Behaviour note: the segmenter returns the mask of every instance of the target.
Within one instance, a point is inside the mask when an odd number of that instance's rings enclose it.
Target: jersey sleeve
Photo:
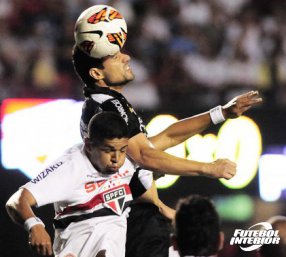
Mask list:
[[[153,174],[151,171],[142,169],[141,168],[137,168],[131,180],[129,185],[134,199],[138,198],[140,196],[146,192],[147,190],[151,188],[153,180]]]
[[[61,201],[65,201],[68,200],[74,190],[72,186],[73,176],[69,172],[71,165],[70,161],[63,159],[59,159],[48,166],[34,178],[32,180],[21,187],[26,189],[32,194],[36,201],[38,207],[49,204]]]

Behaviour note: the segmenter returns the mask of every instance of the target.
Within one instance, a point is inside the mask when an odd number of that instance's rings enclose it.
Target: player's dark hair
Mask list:
[[[88,125],[88,137],[91,142],[101,142],[106,139],[123,138],[129,138],[128,128],[126,123],[124,119],[118,114],[113,112],[101,112],[101,113],[94,115],[91,119]]]
[[[220,227],[218,214],[214,206],[211,201],[207,198],[202,196],[197,195],[193,195],[179,201],[177,208],[175,219],[175,232],[177,239],[177,243],[179,252],[181,256],[191,255],[192,256],[207,256],[216,254],[218,251],[220,239]]]
[[[87,87],[89,87],[93,88],[95,85],[95,79],[90,76],[89,71],[92,68],[98,68],[102,69],[103,67],[103,59],[93,58],[89,56],[81,50],[80,50],[78,46],[74,45],[72,53],[72,59],[74,68],[77,74],[81,80],[85,83]]]

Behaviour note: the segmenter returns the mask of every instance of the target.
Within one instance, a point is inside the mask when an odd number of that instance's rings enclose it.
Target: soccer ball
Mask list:
[[[96,58],[102,58],[109,55],[113,55],[119,51],[124,45],[127,37],[127,26],[124,17],[114,8],[110,6],[104,5],[95,5],[82,12],[76,22],[75,27],[74,35],[77,46],[83,51],[90,56]]]

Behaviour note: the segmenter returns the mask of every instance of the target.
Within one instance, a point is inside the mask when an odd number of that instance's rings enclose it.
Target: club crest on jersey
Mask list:
[[[119,215],[122,214],[125,203],[126,192],[124,187],[121,187],[114,190],[107,192],[103,194],[103,198],[106,205]]]

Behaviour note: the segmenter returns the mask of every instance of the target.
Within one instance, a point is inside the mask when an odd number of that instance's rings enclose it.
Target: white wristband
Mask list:
[[[24,227],[27,232],[29,232],[32,227],[36,225],[40,224],[45,227],[45,226],[41,219],[37,217],[30,217],[32,218],[28,218],[24,223]]]
[[[223,116],[222,107],[221,105],[215,107],[210,110],[210,116],[212,121],[215,125],[224,121],[225,121],[225,117]]]

